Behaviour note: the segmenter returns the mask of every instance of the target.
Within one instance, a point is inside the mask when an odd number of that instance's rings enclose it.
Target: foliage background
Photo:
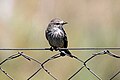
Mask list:
[[[65,30],[66,30],[69,42],[69,47],[119,47],[120,45],[120,26],[119,28],[120,22],[120,0],[0,0],[0,48],[40,48],[49,47],[49,45],[46,39],[45,40],[44,32],[48,24],[51,19],[57,17],[62,19],[68,22],[69,24],[65,26]],[[90,61],[89,64],[90,68],[104,80],[107,80],[119,70],[120,66],[120,61],[111,57],[107,56],[99,56]],[[50,62],[45,65],[48,70],[53,74],[60,80],[65,80],[69,77],[81,66],[82,66],[80,63],[75,60],[68,57],[63,57],[56,60]],[[37,69],[38,69],[38,65],[36,63],[27,61],[22,58],[17,58],[19,59],[12,60],[2,65],[7,72],[17,80],[24,80],[28,77]],[[41,62],[42,62],[51,56],[57,53],[58,52],[42,51],[24,51],[24,53],[35,58]],[[73,78],[73,80],[97,80],[94,76],[85,69],[84,69]],[[86,60],[93,53],[98,52],[100,51],[71,51],[73,54],[84,60]],[[53,80],[51,77],[42,70],[32,79],[35,80]],[[0,61],[17,52],[18,51],[0,51]],[[0,70],[0,80],[8,80],[8,79]],[[119,75],[113,80],[118,80],[120,79],[120,75]],[[120,51],[111,51],[119,55]]]

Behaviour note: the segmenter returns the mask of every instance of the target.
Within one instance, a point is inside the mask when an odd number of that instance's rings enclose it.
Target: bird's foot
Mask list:
[[[50,51],[54,51],[53,50],[57,51],[59,49],[56,47],[50,47]]]
[[[50,47],[50,51],[53,51],[54,50],[53,47]]]
[[[54,46],[54,50],[57,51],[59,49],[55,47]]]

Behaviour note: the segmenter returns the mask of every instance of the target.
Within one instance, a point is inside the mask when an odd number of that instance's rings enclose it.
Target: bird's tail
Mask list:
[[[61,54],[59,55],[63,56],[67,55],[71,57],[73,57],[73,56],[69,50],[67,49],[63,50],[60,50]]]

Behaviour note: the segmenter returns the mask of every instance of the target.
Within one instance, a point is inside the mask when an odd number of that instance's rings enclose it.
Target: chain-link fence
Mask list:
[[[50,61],[58,58],[61,57],[60,53],[58,53],[49,58],[43,62],[42,63],[38,60],[32,57],[25,54],[23,53],[25,52],[17,52],[16,54],[12,54],[12,55],[5,59],[0,62],[0,69],[3,73],[4,74],[11,80],[17,80],[15,79],[10,75],[12,74],[10,74],[4,69],[2,68],[4,68],[4,64],[11,60],[15,59],[19,57],[24,57],[22,58],[29,61],[33,61],[35,62],[39,65],[38,69],[31,74],[32,75],[28,77],[27,80],[33,80],[31,79],[35,80],[32,78],[35,77],[37,73],[41,71],[43,69],[46,73],[47,74],[51,77],[54,79],[52,80],[60,80],[55,76],[46,68],[45,69],[45,64],[46,64]],[[72,58],[76,60],[83,65],[75,72],[73,72],[73,73],[69,78],[68,76],[67,80],[74,80],[74,78],[78,73],[82,72],[82,71],[84,68],[88,70],[95,78],[96,76],[96,80],[103,80],[98,74],[91,69],[87,63],[91,61],[94,58],[98,56],[104,55],[108,55],[114,58],[118,58],[119,61],[120,56],[117,55],[109,51],[110,50],[120,50],[120,48],[67,48],[70,50],[101,50],[103,51],[92,54],[92,56],[91,56],[85,60],[83,60],[79,58],[76,56],[72,55],[71,59]],[[35,48],[13,48],[15,49],[11,48],[13,49],[0,49],[1,50],[51,50],[48,48],[40,48],[42,49],[37,48],[33,49]],[[118,70],[115,74],[108,78],[108,80],[114,80],[115,78],[116,77],[120,75],[119,72],[120,74],[120,70]],[[65,48],[59,48],[62,49],[67,49]],[[65,55],[68,56],[70,55]]]

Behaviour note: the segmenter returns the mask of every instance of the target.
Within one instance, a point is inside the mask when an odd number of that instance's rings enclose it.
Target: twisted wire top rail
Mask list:
[[[58,50],[62,50],[66,49],[71,50],[120,50],[120,47],[101,47],[95,48],[97,47],[88,48],[90,47],[86,47],[84,48],[58,48]],[[0,48],[0,50],[50,50],[50,48]]]

